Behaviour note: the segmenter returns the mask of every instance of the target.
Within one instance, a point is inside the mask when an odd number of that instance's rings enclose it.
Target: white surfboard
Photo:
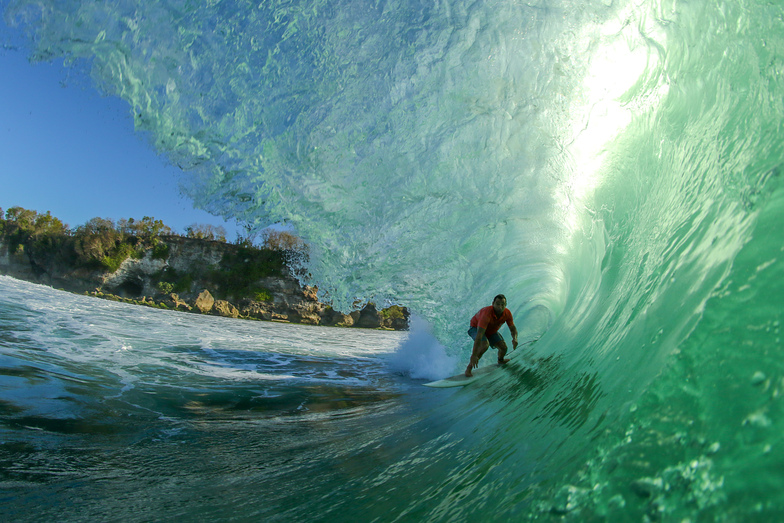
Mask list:
[[[499,369],[503,365],[495,364],[484,366],[472,371],[473,377],[466,377],[464,373],[453,376],[440,380],[427,383],[423,385],[434,388],[445,388],[465,386]]]
[[[435,381],[423,384],[425,386],[435,388],[442,388],[459,387],[467,385],[477,380],[494,372],[504,366],[496,363],[472,370],[473,377],[466,377],[463,373],[440,380]],[[524,342],[517,347],[518,350],[527,345],[535,343],[539,339],[538,337]],[[515,350],[513,353],[507,353],[506,358],[510,360],[523,352]]]

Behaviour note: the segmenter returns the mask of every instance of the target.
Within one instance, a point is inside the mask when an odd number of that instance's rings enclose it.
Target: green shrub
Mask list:
[[[152,252],[152,259],[164,260],[164,261],[168,259],[170,249],[168,244],[163,243],[159,243],[153,247]]]
[[[253,300],[261,302],[269,302],[273,300],[271,293],[266,289],[260,289],[256,291]]]
[[[222,298],[234,297],[236,299],[247,297],[253,298],[257,292],[265,291],[265,289],[259,289],[256,284],[261,278],[282,275],[285,268],[284,253],[280,251],[274,251],[266,249],[260,249],[248,246],[240,246],[233,248],[229,248],[224,254],[218,269],[212,271],[209,275],[209,279],[213,281],[219,289]]]
[[[163,294],[171,294],[174,290],[174,284],[169,282],[160,281],[157,285],[158,290]]]
[[[190,291],[194,282],[194,278],[190,274],[186,274],[180,278],[176,281],[174,287],[174,291],[180,293]]]
[[[381,313],[382,317],[389,319],[405,319],[405,316],[401,307],[396,305],[390,307],[382,310]]]
[[[165,294],[168,294],[172,292],[181,293],[190,291],[194,281],[194,277],[190,274],[186,274],[182,275],[172,267],[166,267],[166,268],[154,275],[153,278],[158,280],[157,286],[160,291],[162,284],[166,290],[171,286],[171,290],[161,291]]]
[[[115,272],[121,265],[135,250],[132,246],[126,243],[121,243],[101,259],[101,265],[110,272]]]

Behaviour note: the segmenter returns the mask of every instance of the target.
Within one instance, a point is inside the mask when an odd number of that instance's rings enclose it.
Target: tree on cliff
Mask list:
[[[172,229],[161,221],[149,216],[145,216],[139,221],[132,218],[126,219],[121,219],[118,223],[116,227],[118,231],[127,236],[131,236],[139,238],[148,245],[155,243],[153,240],[162,235],[168,235],[173,234]]]
[[[38,237],[49,234],[67,234],[68,228],[58,219],[52,216],[49,210],[44,214],[18,207],[13,207],[8,209],[4,222],[4,234],[12,234],[16,233],[33,237]]]
[[[166,258],[168,247],[160,241],[162,235],[170,235],[174,232],[160,220],[146,216],[142,220],[122,219],[116,223],[110,219],[96,217],[71,230],[48,211],[44,214],[18,207],[12,207],[6,211],[4,220],[0,211],[0,238],[6,241],[13,253],[25,253],[40,262],[56,258],[65,262],[114,272],[129,256],[142,256],[151,247],[153,257]],[[244,243],[238,245],[239,250],[225,259],[221,279],[224,287],[238,294],[249,276],[258,277],[263,273],[273,273],[282,267],[284,258],[290,261],[297,255],[305,256],[307,251],[305,243],[289,231],[267,229],[263,234],[263,245],[260,249]],[[225,242],[225,229],[221,227],[194,224],[187,229],[187,237]]]
[[[5,218],[2,222],[0,232],[11,248],[12,252],[21,252],[25,250],[40,253],[61,246],[63,238],[68,236],[69,230],[60,220],[52,216],[49,210],[44,214],[18,207],[11,207],[6,211]]]
[[[109,269],[113,266],[112,259],[117,257],[122,251],[126,251],[123,261],[129,252],[128,247],[123,248],[125,235],[116,228],[113,220],[95,217],[76,229],[74,235],[75,242],[74,246],[80,260],[89,265],[102,265]]]
[[[161,241],[159,236],[172,234],[172,230],[160,220],[146,216],[141,220],[123,219],[116,225],[111,219],[93,218],[83,225],[77,228],[74,234],[75,244],[75,250],[79,257],[80,261],[89,265],[100,266],[113,272],[131,255],[142,256],[145,250],[152,247],[154,257]]]
[[[267,229],[262,232],[262,246],[268,249],[282,251],[294,251],[304,253],[307,249],[304,241],[289,231],[283,230]]]
[[[214,241],[226,242],[226,231],[224,227],[207,224],[198,224],[194,223],[186,228],[186,237],[191,238],[202,239]]]

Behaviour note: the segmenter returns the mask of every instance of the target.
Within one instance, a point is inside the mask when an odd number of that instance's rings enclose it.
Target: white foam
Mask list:
[[[393,372],[407,375],[414,379],[436,380],[446,378],[454,373],[458,362],[456,358],[447,354],[446,348],[438,342],[432,333],[430,326],[426,321],[416,317],[412,317],[410,323],[410,334],[390,357],[388,361],[388,367]]]

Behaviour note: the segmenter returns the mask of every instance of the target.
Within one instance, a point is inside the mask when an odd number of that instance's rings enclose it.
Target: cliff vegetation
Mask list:
[[[408,325],[408,310],[396,305],[380,311],[372,304],[345,315],[318,301],[316,288],[301,284],[291,270],[292,262],[307,257],[307,247],[301,239],[286,231],[266,230],[256,246],[249,235],[230,244],[222,227],[195,224],[187,228],[185,235],[179,235],[161,221],[150,217],[124,219],[117,222],[102,218],[93,218],[83,225],[71,229],[49,212],[44,213],[13,206],[5,212],[0,208],[0,273],[66,290],[154,307],[243,318],[312,324],[405,330]]]

